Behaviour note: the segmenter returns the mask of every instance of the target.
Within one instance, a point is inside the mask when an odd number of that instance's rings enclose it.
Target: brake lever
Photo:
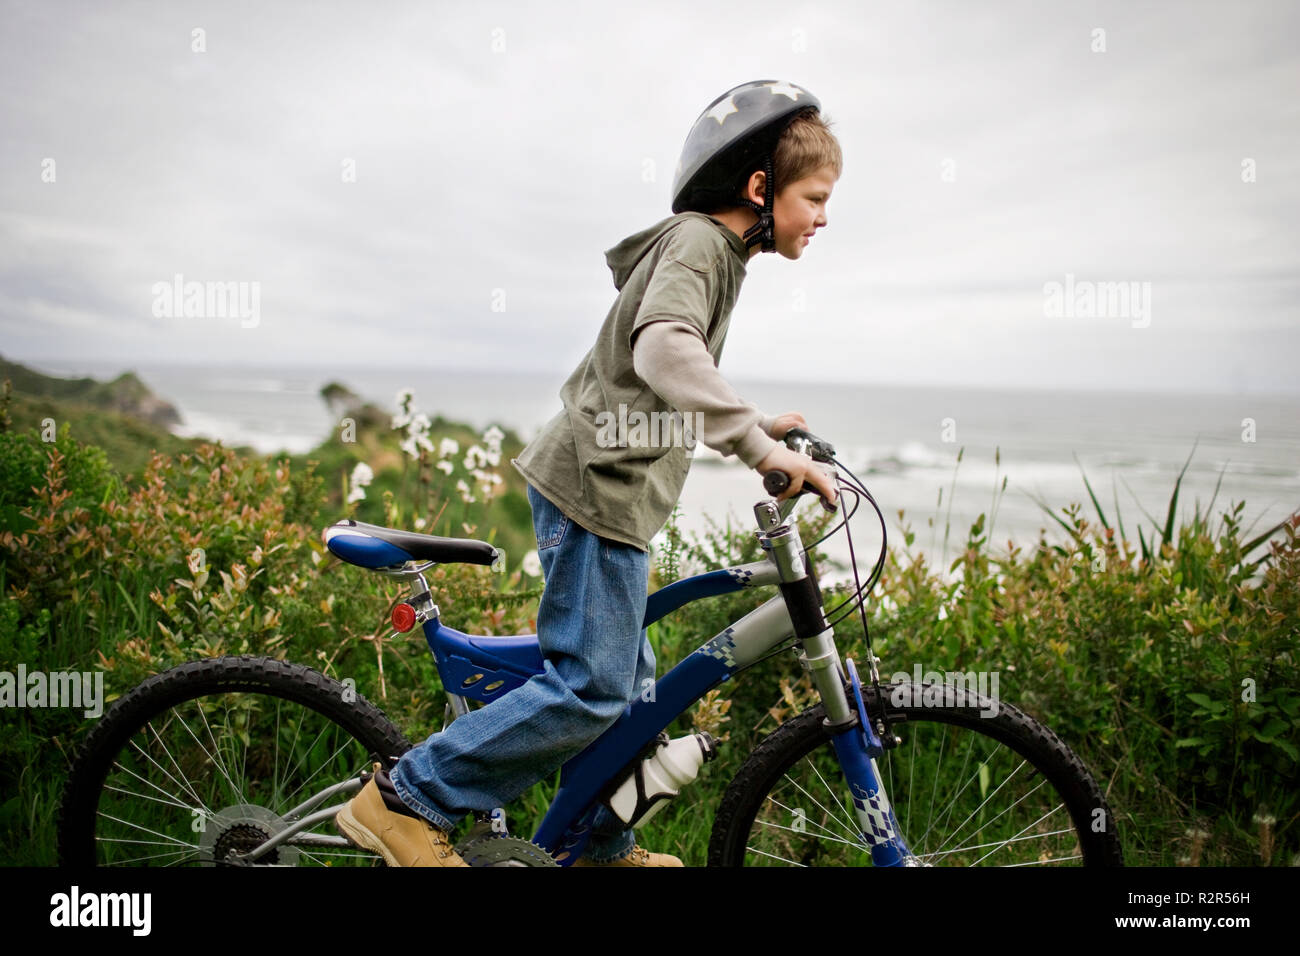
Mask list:
[[[787,446],[794,450],[809,454],[814,460],[826,463],[831,463],[835,455],[835,450],[832,444],[821,439],[802,428],[795,427],[788,430],[784,436]],[[791,438],[797,441],[806,447],[796,449],[791,444]]]

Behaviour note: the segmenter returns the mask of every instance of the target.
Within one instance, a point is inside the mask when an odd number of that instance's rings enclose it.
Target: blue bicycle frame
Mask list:
[[[788,520],[797,498],[779,506],[771,499],[755,506],[767,560],[696,575],[663,588],[648,597],[643,627],[693,601],[754,587],[777,585],[781,592],[700,646],[655,683],[653,695],[637,697],[607,731],[562,766],[559,789],[533,840],[567,866],[583,855],[592,818],[602,798],[632,770],[639,755],[679,715],[707,693],[794,636],[801,647],[800,660],[820,694],[827,714],[827,726],[852,800],[861,838],[876,865],[906,865],[912,860],[873,761],[884,751],[865,711],[859,678],[852,661],[842,668],[831,630],[825,623],[820,592],[807,567],[796,524]],[[443,624],[424,587],[426,602],[416,612],[456,714],[467,713],[466,698],[490,703],[543,670],[536,634],[499,637],[469,635]],[[353,563],[374,568],[391,568],[403,553],[392,544],[352,532],[330,541],[331,550]],[[421,569],[404,572],[422,579]]]

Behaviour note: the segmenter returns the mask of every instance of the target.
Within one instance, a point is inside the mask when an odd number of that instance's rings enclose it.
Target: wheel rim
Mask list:
[[[183,701],[154,715],[129,735],[110,763],[93,812],[93,837],[98,865],[228,865],[291,825],[285,815],[330,786],[356,780],[383,744],[363,741],[319,711],[292,700],[261,693],[228,692],[210,694]],[[376,865],[377,857],[348,845],[334,828],[331,814],[266,854],[256,865]],[[322,811],[349,800],[349,792],[338,792],[299,815]]]
[[[915,857],[908,865],[964,866],[1082,865],[1084,843],[1074,825],[1066,799],[1030,759],[979,729],[914,716],[895,728],[904,742],[875,761],[878,773],[905,841]],[[776,777],[759,805],[745,842],[744,865],[871,865],[870,846],[862,839],[848,790],[829,740],[821,738]]]

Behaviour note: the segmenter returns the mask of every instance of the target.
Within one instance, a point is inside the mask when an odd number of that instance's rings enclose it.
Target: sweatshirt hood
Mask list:
[[[748,263],[748,250],[740,237],[735,235],[729,228],[709,215],[693,211],[689,211],[671,216],[640,232],[628,237],[605,253],[606,261],[612,273],[616,289],[621,290],[642,258],[661,240],[664,235],[685,219],[696,218],[713,224],[724,236],[743,263]]]

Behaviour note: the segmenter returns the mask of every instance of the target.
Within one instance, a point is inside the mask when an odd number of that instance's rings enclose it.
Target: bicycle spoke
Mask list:
[[[169,760],[179,776],[184,779],[186,784],[191,783],[184,771],[179,765],[171,751],[162,740],[161,734],[153,728],[152,721],[147,725],[147,729],[152,732],[157,743],[162,749],[168,760]],[[171,723],[171,714],[168,718],[161,729],[166,732]],[[191,786],[190,793],[197,800],[198,799]],[[181,789],[185,789],[184,784]],[[179,784],[179,781],[173,781]]]
[[[752,847],[747,846],[746,849],[752,852],[796,866],[805,866],[805,864],[801,864]]]
[[[1008,867],[1033,866],[1036,865],[1046,865],[1051,863],[1066,862],[1073,860],[1083,860],[1082,854],[1078,854],[1073,856],[1056,858],[1040,861],[1030,861],[1022,863],[1007,864]]]
[[[279,796],[280,790],[278,770],[279,766],[278,752],[278,744],[280,736],[280,716],[278,706],[275,730],[275,739],[277,746],[275,758],[276,776],[276,784],[271,795],[273,799]],[[300,719],[295,726],[294,737],[287,750],[286,759],[291,759],[296,749],[302,727],[302,722]],[[280,811],[287,798],[280,798],[276,805],[276,811]]]
[[[912,758],[908,760],[909,776],[907,793],[910,794],[914,792],[913,787],[913,773],[918,762],[915,758],[916,752],[916,734],[909,734]],[[910,826],[911,802],[910,799],[907,803],[905,830],[909,834],[912,832]],[[918,847],[913,846],[913,853]],[[892,768],[892,760],[890,764]]]
[[[136,857],[125,860],[115,861],[114,865],[123,866],[129,864],[137,863],[150,860],[160,860],[179,855],[184,856],[195,856],[197,851],[179,851]],[[177,862],[184,862],[182,861],[174,861],[165,865],[173,865]]]
[[[939,757],[935,767],[935,778],[931,785],[929,814],[927,818],[927,827],[918,844],[923,844],[926,837],[933,827],[933,808],[935,795],[938,789],[938,782],[939,774],[943,764],[943,751],[947,736],[947,729],[945,725],[939,749]]]
[[[815,798],[796,781],[787,774],[786,778],[791,783],[820,809],[826,814],[828,818],[838,823],[852,836],[857,837],[859,834],[856,826],[851,824],[846,824],[838,819]]]
[[[962,829],[965,825],[972,818],[1000,791],[1002,787],[1014,777],[1025,764],[1027,762],[1022,760],[1021,762],[1003,782],[977,806],[957,828],[953,833],[953,836]],[[962,789],[962,793],[971,782],[968,780],[966,785]],[[942,849],[943,847],[949,841],[945,841],[938,849]],[[978,774],[978,769],[976,772],[976,778]],[[948,838],[951,840],[952,836]],[[981,765],[985,766],[986,764]]]
[[[854,843],[832,835],[827,830],[827,835],[811,834],[804,830],[797,830],[792,827],[785,826],[768,821],[760,820],[759,824],[769,828],[782,830],[821,840],[827,840],[831,842],[852,846],[858,849],[866,849],[861,843]]]
[[[974,735],[968,735],[969,742],[966,751],[961,770],[957,775],[957,779],[965,778],[966,770],[969,765],[971,753],[974,749],[975,739]],[[939,824],[941,828],[950,817],[957,804],[957,797],[961,796],[961,791],[947,804],[946,811]],[[978,779],[979,766],[977,768],[972,779]],[[979,765],[987,766],[987,758]]]
[[[146,794],[138,794],[125,790],[121,788],[105,784],[104,790],[111,792],[121,793],[128,796],[151,801],[175,807],[189,812],[192,808],[173,800],[166,800]]]
[[[1059,742],[1053,742],[1023,714],[989,725],[953,709],[902,707],[898,724],[911,739],[874,759],[875,778],[889,785],[888,798],[914,862],[930,865],[1069,864],[1088,859],[1086,832],[1057,813],[1070,810],[1063,793],[1081,794],[1080,788],[1059,791],[1054,781],[1071,773]],[[780,762],[758,767],[772,783],[768,792],[755,795],[747,830],[733,843],[722,840],[723,859],[750,865],[871,865],[869,838],[843,823],[848,812],[857,820],[855,809],[833,784],[843,772],[832,741],[825,735],[823,714],[807,711],[784,739],[767,750]],[[794,795],[819,816],[809,821],[793,813]],[[796,833],[812,842],[797,842]]]
[[[220,748],[208,722],[207,717],[200,703],[197,709],[210,738],[212,741],[214,751],[217,751],[217,755],[213,758],[216,763],[222,775],[230,786],[233,794],[240,795],[243,791],[237,786],[231,778],[223,760],[220,757]]]
[[[212,763],[220,768],[220,766],[212,755],[207,750],[194,732],[189,726],[188,722],[178,715],[176,715],[177,719],[180,724],[190,736]],[[158,740],[158,744],[162,747],[174,764],[176,764],[175,758],[171,756],[170,751],[155,730],[155,736]],[[235,789],[232,781],[231,784],[232,789],[235,793],[239,793],[236,787]],[[185,776],[184,771],[177,767],[179,773],[183,776]],[[197,795],[195,795],[195,799],[201,803]],[[202,711],[200,706],[200,714],[202,717]],[[193,795],[193,789],[189,790]],[[206,718],[203,719],[206,725]],[[186,778],[187,783],[189,782],[187,776]],[[229,780],[228,775],[226,780]]]
[[[328,726],[323,728],[306,748],[291,769],[296,772],[302,765],[304,759],[308,758],[317,745],[330,728]],[[290,803],[307,781],[303,781],[295,790],[280,799],[275,808],[278,813],[285,803]]]
[[[124,838],[102,837],[96,837],[97,841],[108,843],[115,843],[162,846],[179,845],[184,846],[191,850],[195,848],[180,841],[167,841],[137,840]]]
[[[343,743],[333,754],[291,793],[279,803],[280,805],[291,800],[300,791],[326,767],[332,763],[353,741],[348,740]]]
[[[182,798],[159,787],[157,785],[141,776],[119,762],[115,761],[113,766],[134,777],[138,780],[162,794],[175,800],[180,801]],[[190,812],[193,808],[178,802],[176,805]],[[202,808],[202,804],[195,796],[195,800]],[[145,796],[141,794],[133,794],[136,796]]]
[[[177,780],[164,768],[160,765],[132,739],[130,746],[134,747],[147,761],[151,763],[170,780],[184,791],[188,792],[195,802],[207,812],[207,808],[203,801],[195,794],[191,786],[187,786],[188,780],[183,784]],[[166,753],[166,746],[162,747]]]
[[[978,844],[927,854],[927,858],[942,856],[955,853],[992,847],[999,847],[1005,844],[1028,840],[1041,839],[1075,832],[1069,828],[1046,833],[1020,837],[1011,838],[1005,841],[999,841],[992,843]]]
[[[154,836],[160,837],[168,844],[186,847],[191,847],[192,845],[146,827],[113,816],[100,810],[98,815]]]
[[[1024,794],[1012,804],[1002,810],[987,822],[990,824],[996,822],[1000,817],[1014,809],[1018,805],[1040,789],[1047,781],[1040,781],[1033,789]],[[960,830],[962,826],[959,826],[948,839],[951,840]],[[942,850],[942,844],[941,847],[930,855],[939,855]],[[963,827],[966,821],[963,821]]]
[[[282,702],[277,698],[276,705],[276,714],[274,723],[272,765],[272,787],[271,791],[272,799],[276,798],[280,791],[280,778],[279,749]],[[283,805],[283,801],[277,801],[276,807],[278,811]]]
[[[1020,833],[1022,833],[1041,822],[1061,808],[1061,805],[1058,806],[1049,811],[1037,820],[1027,826]],[[996,848],[975,862],[977,863],[981,862],[989,856],[1010,844],[1010,840],[1004,842]],[[1015,836],[1019,836],[1019,833]]]
[[[863,845],[860,839],[850,841],[836,835],[830,830],[811,820],[805,815],[803,819],[827,834],[825,838],[838,842],[861,847]],[[787,812],[789,814],[793,816],[795,812],[770,796],[769,795],[768,800]],[[770,823],[767,821],[760,821],[767,825],[783,829],[790,829],[791,832],[802,832],[790,828],[782,827],[778,824]],[[855,838],[858,835],[854,833]]]
[[[814,763],[810,763],[819,780],[830,794],[845,817],[856,822],[856,818],[848,810],[843,804],[836,792],[826,781]],[[861,829],[855,826],[855,830]]]

